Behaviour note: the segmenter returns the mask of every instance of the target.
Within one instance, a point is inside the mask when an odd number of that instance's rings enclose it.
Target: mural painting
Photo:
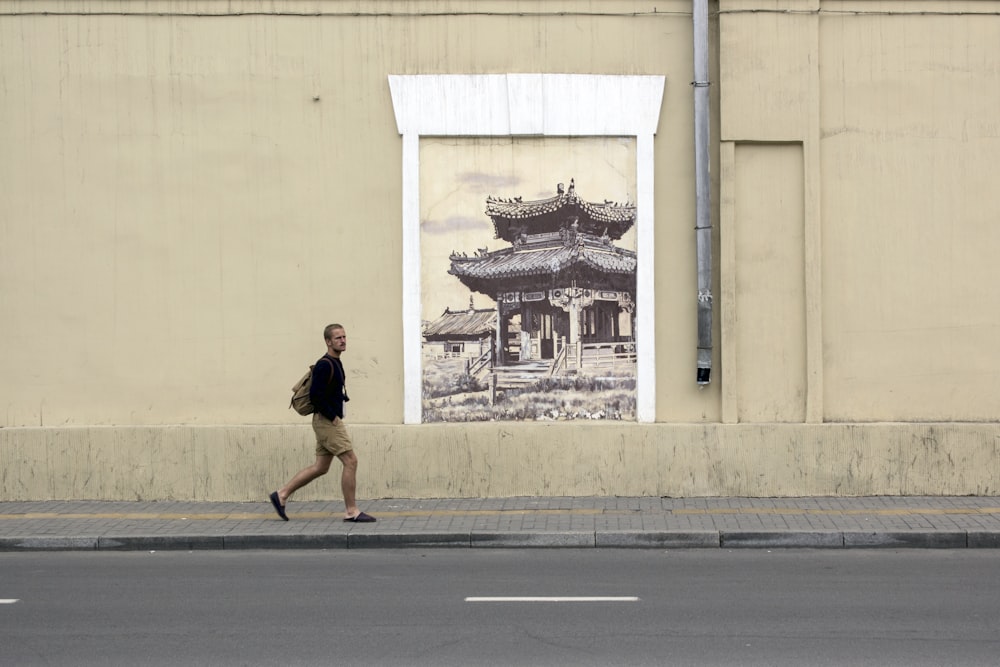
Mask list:
[[[421,139],[421,146],[422,414],[423,422],[511,420],[635,419],[636,355],[635,307],[636,277],[635,226],[635,143],[631,138],[514,138]]]

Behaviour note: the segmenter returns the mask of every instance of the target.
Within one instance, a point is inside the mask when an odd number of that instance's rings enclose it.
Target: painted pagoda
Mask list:
[[[495,367],[547,363],[550,375],[561,368],[580,368],[597,358],[623,359],[634,364],[636,252],[614,245],[635,224],[636,206],[608,201],[593,204],[578,197],[573,179],[567,189],[560,183],[554,197],[533,201],[487,197],[485,211],[493,223],[496,238],[511,244],[499,250],[478,249],[473,256],[452,252],[450,272],[471,290],[492,297],[497,303]]]

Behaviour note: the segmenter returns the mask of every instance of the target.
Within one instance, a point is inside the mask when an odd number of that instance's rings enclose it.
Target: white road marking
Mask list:
[[[637,602],[640,598],[631,596],[623,597],[567,597],[563,596],[549,597],[544,597],[530,596],[528,597],[466,597],[465,602]]]
[[[19,599],[0,599],[0,604],[13,604],[19,601]]]

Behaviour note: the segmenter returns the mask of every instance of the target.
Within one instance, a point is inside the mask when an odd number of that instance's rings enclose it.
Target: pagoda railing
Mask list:
[[[579,343],[567,346],[567,366],[573,368],[612,368],[630,365],[634,365],[636,361],[635,343],[631,341],[610,341],[597,343]]]
[[[569,347],[563,344],[556,354],[549,368],[548,377],[559,375],[565,371],[567,363]]]
[[[469,364],[467,373],[472,377],[476,377],[481,374],[484,370],[489,370],[492,364],[492,350],[488,348],[480,356]]]

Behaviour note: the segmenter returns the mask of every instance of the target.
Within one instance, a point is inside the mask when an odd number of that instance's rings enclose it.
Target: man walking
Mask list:
[[[284,520],[288,520],[285,508],[288,499],[295,491],[328,472],[334,457],[338,457],[343,465],[341,480],[342,492],[345,505],[345,521],[365,523],[376,522],[375,518],[361,511],[356,504],[356,474],[358,461],[344,423],[344,403],[349,401],[345,388],[345,375],[340,356],[346,349],[346,335],[344,327],[339,324],[330,324],[323,331],[328,352],[314,365],[310,394],[310,399],[315,409],[312,425],[317,439],[315,463],[301,470],[282,488],[270,494],[270,500],[278,515]]]

